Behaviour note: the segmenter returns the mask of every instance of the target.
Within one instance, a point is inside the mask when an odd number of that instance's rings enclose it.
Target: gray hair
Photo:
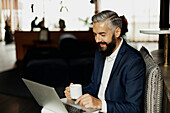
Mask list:
[[[115,28],[119,27],[121,30],[122,26],[122,20],[118,15],[116,12],[108,10],[104,10],[106,11],[103,11],[97,14],[92,17],[92,21],[93,23],[98,22],[103,22],[107,20],[109,20],[107,22],[108,26],[112,31],[116,29]]]

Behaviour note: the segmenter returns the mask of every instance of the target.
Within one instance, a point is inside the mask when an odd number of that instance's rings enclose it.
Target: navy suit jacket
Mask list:
[[[143,99],[144,89],[145,77],[146,67],[143,59],[139,51],[138,51],[127,44],[124,40],[120,49],[118,53],[114,64],[111,73],[105,93],[105,100],[107,104],[107,112],[110,113],[142,113],[143,111]],[[96,50],[94,65],[94,69],[92,77],[91,82],[87,87],[83,88],[83,93],[88,93],[93,96],[97,98],[101,80],[104,66],[105,58],[101,56],[99,52],[97,51]]]

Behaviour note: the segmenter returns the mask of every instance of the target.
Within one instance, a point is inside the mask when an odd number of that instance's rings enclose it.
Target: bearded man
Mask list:
[[[126,42],[121,36],[122,21],[116,12],[108,10],[100,12],[92,17],[93,25],[93,30],[95,38],[96,44],[98,42],[99,48],[96,52],[95,57],[93,74],[91,79],[91,83],[86,87],[83,88],[83,95],[78,98],[74,103],[80,103],[81,106],[88,108],[99,108],[102,112],[113,113],[143,113],[143,95],[144,91],[145,75],[146,69],[144,61],[140,53],[135,49],[126,43]],[[67,99],[71,99],[70,94],[70,90],[67,86],[64,92]]]

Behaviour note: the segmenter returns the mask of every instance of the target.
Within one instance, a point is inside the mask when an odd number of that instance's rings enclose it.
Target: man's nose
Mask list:
[[[101,36],[100,35],[96,35],[95,38],[97,43],[100,42],[101,42]]]

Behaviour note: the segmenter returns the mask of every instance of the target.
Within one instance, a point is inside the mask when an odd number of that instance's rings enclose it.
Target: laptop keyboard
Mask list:
[[[70,105],[66,104],[64,104],[66,108],[69,113],[82,113],[87,111],[80,109],[79,109]]]

